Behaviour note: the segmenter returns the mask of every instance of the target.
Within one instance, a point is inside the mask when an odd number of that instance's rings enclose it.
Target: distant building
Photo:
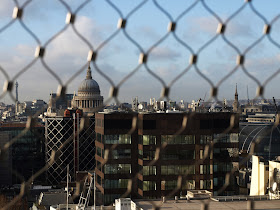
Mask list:
[[[71,102],[73,98],[74,94],[65,94],[65,96],[64,97],[60,97],[58,98],[56,93],[51,93],[50,95],[50,99],[49,99],[47,112],[45,114],[46,116],[51,117],[59,116],[63,116],[64,114],[65,109],[71,107]]]
[[[225,181],[225,174],[235,168],[238,170],[239,165],[238,134],[238,120],[236,120],[234,127],[228,134],[224,135],[221,134],[229,125],[231,113],[209,113],[205,114],[199,113],[189,118],[188,124],[178,136],[173,135],[182,127],[183,118],[189,114],[178,113],[174,114],[158,113],[151,113],[145,114],[139,113],[97,113],[96,116],[96,168],[97,180],[96,185],[99,191],[98,200],[103,204],[108,205],[127,191],[128,184],[131,188],[130,198],[159,198],[167,195],[176,188],[179,174],[183,176],[183,180],[181,188],[176,193],[186,195],[186,191],[190,189],[206,189],[215,193],[222,187]],[[223,191],[224,195],[238,194],[238,188],[236,184],[236,180],[233,178],[230,185]],[[215,144],[213,152],[202,162],[205,145],[215,140],[219,142]],[[156,150],[166,143],[167,147],[158,154]],[[132,127],[133,122],[136,117],[138,124],[136,127]],[[159,159],[154,163],[152,162],[156,159]]]
[[[235,97],[235,99],[232,106],[233,106],[233,112],[236,112],[234,113],[238,112],[239,105],[238,98],[237,85],[236,83]]]
[[[38,124],[32,127],[22,136],[20,135],[26,127],[26,123],[20,122],[10,122],[8,123],[4,123],[0,125],[0,144],[9,142],[16,137],[20,136],[9,148],[6,152],[4,156],[4,160],[9,164],[7,169],[5,173],[7,177],[0,179],[0,183],[6,179],[9,179],[10,181],[3,184],[19,184],[23,181],[21,177],[27,180],[34,174],[42,168],[45,164],[44,153],[45,155],[44,138],[44,126],[38,123]],[[45,177],[46,176],[42,175],[33,181],[41,183],[45,181]],[[5,164],[1,165],[2,168]]]
[[[100,89],[98,84],[93,78],[92,80],[92,75],[90,65],[90,63],[89,63],[87,71],[86,79],[82,81],[78,89],[78,95],[74,95],[72,101],[72,107],[77,108],[82,110],[85,115],[92,116],[94,112],[95,112],[99,111],[103,109],[103,96],[100,95]]]

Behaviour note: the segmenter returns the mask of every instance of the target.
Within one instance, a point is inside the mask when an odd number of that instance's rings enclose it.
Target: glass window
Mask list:
[[[105,144],[131,144],[131,136],[127,134],[122,134],[120,135],[105,135],[103,136],[105,140],[104,139]]]
[[[143,191],[156,190],[156,182],[154,181],[143,181]]]
[[[143,166],[143,175],[156,175],[156,166]]]
[[[138,157],[139,159],[143,159],[143,151],[142,150],[138,150]]]
[[[210,165],[200,165],[200,174],[210,174]]]
[[[155,158],[155,151],[150,151],[144,150],[143,153],[143,160],[154,160]]]
[[[107,174],[130,174],[131,172],[131,165],[129,164],[106,164],[104,167],[104,173]]]
[[[201,135],[200,138],[200,144],[207,144],[211,142],[212,140],[212,136],[210,135]]]
[[[122,159],[131,158],[131,149],[120,149],[116,150],[113,150],[111,155],[112,157],[112,159]]]
[[[157,143],[156,142],[156,136],[148,135],[143,135],[143,145],[148,145]]]
[[[97,147],[97,155],[101,157],[101,148]]]
[[[161,166],[161,174],[163,175],[167,175],[167,166]]]
[[[200,180],[200,189],[207,189],[205,190],[209,189],[213,189],[212,182],[212,180]]]
[[[171,135],[162,135],[161,138],[161,143],[176,144],[194,144],[195,142],[195,136],[191,135],[179,135],[175,136]]]

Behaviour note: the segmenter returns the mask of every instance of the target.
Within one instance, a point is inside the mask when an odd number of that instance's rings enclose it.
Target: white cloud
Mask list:
[[[181,55],[181,53],[170,48],[166,47],[155,47],[157,48],[153,49],[149,55],[152,58],[150,59],[157,60],[164,60],[168,59],[170,62],[170,60],[174,60],[178,59]]]

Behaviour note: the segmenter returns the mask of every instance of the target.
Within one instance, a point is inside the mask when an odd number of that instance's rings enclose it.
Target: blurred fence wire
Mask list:
[[[83,9],[96,2],[93,0],[79,1],[80,5],[74,10],[71,7],[69,2],[65,0],[57,0],[57,4],[62,5],[67,12],[65,19],[65,26],[43,43],[40,38],[40,34],[35,34],[26,23],[25,14],[34,1],[28,0],[20,4],[18,0],[13,0],[14,4],[13,12],[10,16],[8,23],[0,28],[0,35],[17,23],[30,35],[37,45],[36,49],[34,49],[34,56],[28,64],[20,69],[13,77],[9,74],[9,70],[2,67],[0,62],[0,69],[5,81],[3,91],[0,95],[1,101],[8,93],[14,102],[16,99],[13,93],[13,88],[17,79],[23,76],[37,62],[41,62],[45,71],[52,75],[59,85],[57,91],[57,100],[65,95],[69,86],[77,76],[81,74],[90,62],[96,71],[107,81],[110,86],[110,94],[104,105],[109,104],[110,100],[115,100],[119,104],[120,89],[124,83],[128,81],[140,68],[144,68],[149,76],[158,81],[161,85],[161,95],[157,98],[169,100],[171,90],[176,82],[186,74],[193,68],[198,75],[210,85],[210,94],[209,101],[213,99],[219,102],[218,97],[218,92],[222,84],[236,72],[241,70],[249,79],[254,81],[257,85],[257,90],[256,97],[264,98],[264,93],[265,89],[272,79],[278,75],[280,71],[279,67],[275,72],[270,74],[266,80],[262,83],[252,72],[251,74],[247,67],[246,57],[252,49],[258,45],[266,38],[275,48],[280,49],[280,45],[271,35],[274,29],[274,25],[278,21],[280,14],[276,15],[270,22],[254,5],[255,0],[246,0],[238,4],[238,8],[223,21],[224,14],[220,14],[208,5],[209,1],[205,0],[194,0],[179,14],[175,17],[171,15],[167,8],[164,8],[159,0],[145,0],[141,1],[125,15],[123,13],[117,1],[103,0],[119,17],[115,29],[111,34],[107,34],[107,38],[98,45],[93,44],[91,40],[87,39],[78,29],[76,21],[79,14]],[[84,58],[84,62],[67,81],[62,81],[60,71],[52,69],[46,60],[45,56],[52,42],[65,32],[68,28],[72,28],[74,32],[79,38],[88,48],[88,56]],[[113,78],[106,74],[104,70],[98,63],[99,53],[105,46],[109,46],[116,36],[122,32],[125,39],[133,45],[139,52],[139,60],[126,76],[116,83]],[[190,55],[189,58],[185,57],[190,62],[183,69],[170,83],[166,83],[160,74],[155,73],[149,62],[152,58],[151,54],[157,47],[168,39],[168,37],[173,37],[181,47],[185,49]],[[156,41],[146,49],[131,35],[127,29],[128,25],[133,24],[132,17],[137,13],[141,13],[143,7],[147,4],[151,2],[158,12],[168,19],[167,25],[161,27],[167,27],[167,31]],[[192,48],[190,43],[178,35],[177,31],[179,26],[178,22],[186,15],[194,10],[198,5],[210,14],[216,21],[216,33],[208,40],[197,49]],[[198,61],[203,62],[199,56],[210,46],[220,37],[224,42],[235,54],[232,58],[235,62],[235,64],[226,75],[221,78],[217,83],[214,83],[198,64]],[[263,33],[258,37],[254,34],[254,41],[244,49],[242,49],[228,38],[226,31],[230,30],[231,22],[243,12],[245,8],[250,10],[253,14],[261,20],[263,25]],[[29,191],[32,182],[54,164],[60,157],[60,151],[76,136],[70,136],[68,140],[55,149],[50,147],[48,161],[44,167],[37,171],[27,180],[22,181],[20,193],[5,205],[2,209],[10,209],[22,200]],[[14,143],[24,135],[36,125],[36,119],[40,111],[34,115],[29,117],[25,128],[22,132],[0,148],[1,159]],[[215,144],[219,139],[206,145],[201,163],[210,156],[212,150]],[[179,191],[182,180],[187,174],[178,176],[178,187],[171,192],[167,197],[172,197]],[[227,174],[225,184],[220,190],[221,193],[229,183],[230,178],[236,172],[236,168]],[[175,135],[179,135],[186,126],[187,122],[193,115],[189,115],[184,120]],[[248,156],[243,160],[245,162],[249,160],[254,152],[255,145],[260,142],[253,142],[248,152]],[[155,164],[161,151],[165,149],[166,143],[156,150],[156,159],[149,164],[151,165]],[[209,202],[201,202],[201,209],[208,209]],[[131,190],[131,183],[129,181],[127,191],[122,197],[128,196]],[[223,134],[228,134],[233,125],[234,119],[233,119],[230,127],[224,130]],[[81,120],[81,131],[86,125],[86,118]],[[105,161],[108,156],[109,152],[118,145],[114,145],[111,149],[105,152]],[[150,201],[155,209],[161,209],[154,201]],[[79,187],[77,187],[77,191],[73,196],[80,196]],[[253,209],[254,205],[250,202],[247,209]],[[133,122],[133,129],[135,129],[137,118]],[[278,116],[274,127],[278,127]],[[103,107],[97,107],[96,112],[102,108]],[[90,131],[94,134],[94,129]],[[77,186],[81,184],[77,182]]]

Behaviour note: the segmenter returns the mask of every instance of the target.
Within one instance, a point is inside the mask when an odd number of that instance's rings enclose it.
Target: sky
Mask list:
[[[188,47],[195,53],[199,52],[197,66],[203,75],[215,85],[222,80],[218,92],[218,99],[233,99],[237,82],[240,99],[247,99],[247,86],[250,100],[256,96],[257,83],[239,67],[227,80],[222,79],[236,67],[237,51],[219,36],[201,51],[198,50],[215,36],[219,21],[199,2],[188,12],[179,17],[196,0],[158,0],[157,3],[165,10],[176,23],[175,34],[187,47],[180,43],[171,32],[166,39],[150,51],[148,58],[147,65],[151,71],[163,80],[167,86],[189,66],[189,58],[192,54]],[[244,0],[205,0],[207,6],[217,14],[222,21],[226,23],[225,37],[242,53],[258,39],[262,36],[265,21],[254,13],[250,5],[246,4],[242,11],[227,22],[228,18],[244,4]],[[87,61],[87,55],[90,48],[78,37],[71,26],[48,44],[45,51],[44,60],[47,64],[59,77],[64,85]],[[96,49],[117,30],[117,22],[121,15],[104,0],[94,0],[85,5],[77,14],[74,25],[79,33]],[[121,29],[116,36],[98,50],[96,64],[102,72],[110,78],[116,85],[138,66],[138,62],[140,51],[138,47],[126,37]],[[11,79],[34,59],[34,54],[37,42],[22,26],[17,19],[12,25],[0,33],[0,65]],[[68,11],[59,0],[32,0],[24,9],[22,19],[25,24],[39,39],[42,46],[53,36],[65,26],[65,18]],[[148,50],[167,33],[167,26],[170,21],[168,17],[156,7],[154,1],[148,0],[144,5],[127,19],[126,28],[127,34],[140,45],[144,52]],[[246,53],[244,64],[248,73],[254,77],[262,84],[279,69],[280,53],[280,20],[276,19],[272,24],[270,36],[274,42],[265,37],[255,46]],[[48,101],[50,92],[56,92],[59,82],[46,69],[38,59],[31,67],[17,78],[19,85],[19,101],[38,99]],[[120,86],[118,98],[122,102],[131,102],[132,98],[137,96],[140,101],[147,101],[151,98],[159,98],[163,85],[142,65],[136,72]],[[171,87],[169,98],[177,101],[182,99],[186,101],[197,100],[201,98],[209,99],[211,86],[192,66],[188,71],[177,79]],[[252,0],[253,6],[265,19],[269,24],[279,13],[280,0]],[[0,9],[0,29],[10,21],[15,3],[10,0],[1,0]],[[279,87],[279,82],[280,75],[276,74],[265,87],[264,97],[269,99],[273,97],[280,98]],[[137,0],[112,0],[125,18],[141,1]],[[111,85],[91,64],[93,78],[98,82],[104,99],[108,98]],[[72,81],[67,86],[67,93],[77,92],[79,85],[86,76],[86,67],[82,72]],[[64,0],[74,12],[83,1],[79,0]],[[12,103],[11,96],[7,95],[0,101],[7,103]],[[4,85],[6,78],[0,71],[0,85]],[[27,1],[19,0],[21,6]]]

